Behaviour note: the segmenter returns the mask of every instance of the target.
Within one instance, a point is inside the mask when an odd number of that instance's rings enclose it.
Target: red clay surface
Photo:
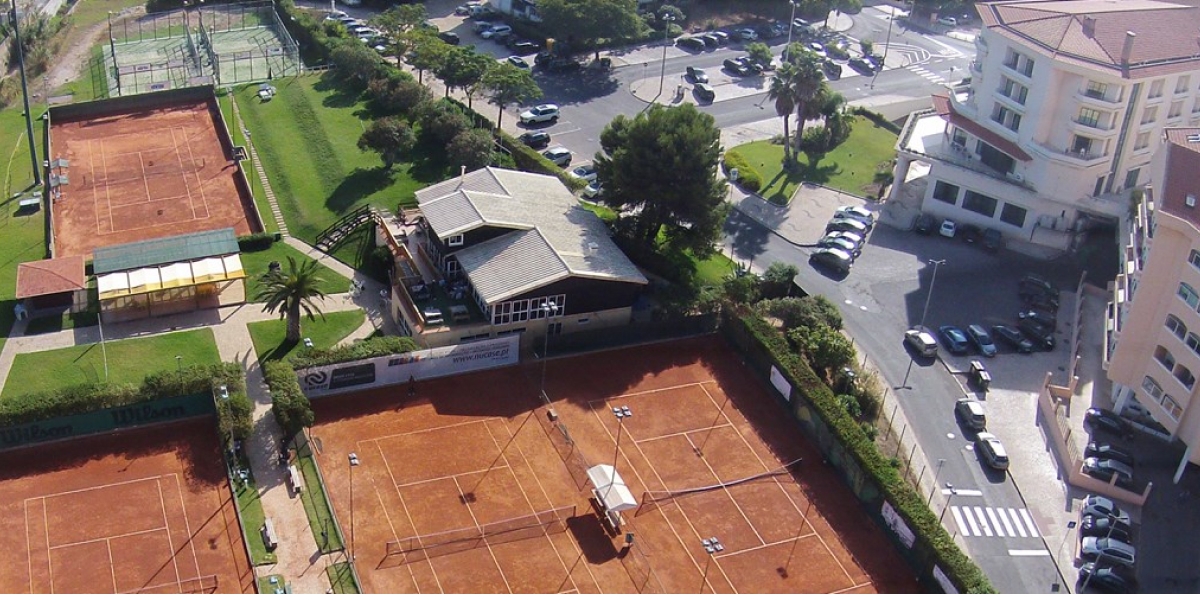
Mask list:
[[[711,337],[554,360],[548,364],[546,386],[559,420],[550,423],[546,408],[537,402],[540,364],[418,383],[415,398],[402,385],[316,401],[319,462],[341,525],[352,541],[364,592],[705,593],[922,592],[904,561],[831,468],[822,465],[819,453],[801,437],[797,426],[719,337]],[[791,473],[681,497],[627,511],[623,531],[635,533],[633,549],[621,553],[624,537],[607,531],[590,505],[590,488],[583,473],[587,465],[613,462],[618,423],[610,408],[628,405],[634,415],[624,420],[617,466],[638,501],[646,490],[681,490],[766,473],[801,457],[805,462]],[[386,555],[386,542],[484,525],[571,504],[577,509],[564,527],[460,544],[428,552]],[[717,535],[725,549],[711,560],[699,541]],[[356,451],[361,465],[350,469],[347,453]]]
[[[215,119],[221,118],[214,100],[179,103],[165,107],[114,116],[52,123],[52,159],[68,158],[68,184],[60,187],[63,195],[52,203],[56,256],[90,256],[95,248],[202,231],[232,227],[238,236],[252,233],[248,211],[253,199],[243,196],[235,182],[236,167],[217,134]]]
[[[4,568],[0,570],[0,593],[122,593],[138,591],[165,594],[186,592],[254,593],[253,574],[244,547],[213,424],[194,421],[76,440],[4,453],[0,462],[0,545]]]

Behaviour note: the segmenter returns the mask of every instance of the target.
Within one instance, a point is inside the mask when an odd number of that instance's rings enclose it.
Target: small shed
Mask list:
[[[78,256],[69,256],[19,264],[17,270],[16,298],[22,301],[22,305],[27,313],[35,313],[39,310],[48,309],[79,311],[85,309],[87,304],[87,280],[84,257]]]
[[[587,475],[593,487],[593,494],[604,510],[607,518],[614,529],[619,529],[621,521],[620,512],[638,507],[638,503],[613,465],[599,464],[587,470]]]

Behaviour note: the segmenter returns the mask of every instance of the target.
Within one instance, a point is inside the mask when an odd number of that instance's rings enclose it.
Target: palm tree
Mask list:
[[[790,117],[795,108],[794,99],[791,93],[790,81],[794,76],[796,68],[791,62],[782,65],[772,77],[768,93],[768,99],[773,100],[776,112],[783,120],[785,163],[791,163],[791,138],[789,133]]]
[[[301,310],[312,320],[314,312],[324,318],[323,314],[313,298],[324,299],[326,295],[319,288],[325,282],[317,273],[320,264],[315,260],[307,260],[298,267],[295,257],[288,256],[288,269],[274,269],[259,277],[263,287],[256,296],[256,301],[265,303],[264,312],[273,313],[279,310],[281,319],[286,318],[287,322],[285,342],[292,344],[300,343],[301,335]]]
[[[795,137],[797,149],[802,138],[806,120],[810,115],[812,110],[810,106],[820,90],[824,80],[824,76],[817,59],[816,55],[810,52],[798,53],[793,63],[795,67],[795,72],[789,83],[798,120]]]

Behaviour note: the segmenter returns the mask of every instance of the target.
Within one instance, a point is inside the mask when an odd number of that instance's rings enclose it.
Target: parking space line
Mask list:
[[[983,508],[978,506],[974,508],[980,527],[985,535],[989,537],[993,535],[992,531],[985,516]]]
[[[1017,509],[1007,509],[1011,515],[1013,522],[1020,537],[1027,537],[1026,531],[1022,523]]]
[[[998,515],[1003,524],[1004,529],[1009,537],[1015,537],[1015,532],[1009,520],[1008,515],[1005,510],[1002,508],[997,510]]]
[[[1020,512],[1027,525],[1032,537],[1041,537],[1039,531],[1034,522],[1029,512],[1025,509],[1020,509]]]

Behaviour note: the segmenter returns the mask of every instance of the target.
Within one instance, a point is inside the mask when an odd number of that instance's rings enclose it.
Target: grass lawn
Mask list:
[[[275,220],[259,175],[251,160],[247,159],[242,164],[249,182],[256,207],[262,219],[265,231],[273,233],[279,231],[278,225]],[[246,146],[245,137],[241,128],[236,125],[232,105],[235,100],[234,94],[220,94],[218,98],[218,103],[227,128],[231,136],[234,146]]]
[[[19,263],[43,259],[47,257],[45,245],[45,230],[46,224],[44,211],[17,214],[17,194],[29,190],[33,180],[25,122],[18,102],[15,108],[0,111],[0,158],[6,166],[0,190],[0,348],[8,336],[14,321],[15,288],[17,267]],[[39,122],[35,124],[35,136],[40,145],[42,131]]]
[[[274,553],[266,549],[261,532],[265,519],[265,515],[263,510],[259,493],[252,477],[247,484],[235,483],[236,495],[251,554],[251,561],[255,565],[277,564],[277,558]]]
[[[696,262],[696,276],[698,281],[704,285],[720,285],[725,281],[726,277],[734,272],[735,264],[729,257],[722,253],[715,253],[705,260]]]
[[[286,583],[284,576],[280,575],[267,576],[259,577],[257,581],[260,594],[280,594],[285,593]]]
[[[119,33],[121,29],[115,25],[119,22],[114,15],[124,9],[146,4],[144,0],[80,0],[73,8],[71,14],[63,21],[63,27],[53,39],[58,54],[85,42],[83,36],[89,28],[110,18],[109,11],[113,13],[114,30]],[[90,73],[85,63],[76,78],[53,92],[54,95],[71,93],[75,102],[86,101],[102,95],[96,93],[96,86],[107,84],[103,77],[93,77],[97,73]],[[107,41],[107,26],[96,42]],[[104,45],[99,42],[98,47]],[[40,114],[40,110],[34,110]]]
[[[315,348],[324,349],[332,347],[361,326],[365,319],[365,314],[360,309],[326,314],[324,321],[319,317],[312,321],[302,317],[301,322],[302,337],[311,338]],[[287,345],[284,340],[286,333],[286,321],[277,318],[271,320],[255,322],[248,324],[256,352],[260,360],[281,360],[291,356],[303,348],[303,344]]]
[[[310,454],[302,452],[296,461],[305,481],[305,487],[301,497],[318,549],[323,554],[344,550],[344,544],[334,524],[327,498],[320,482],[315,462]]]
[[[372,116],[361,99],[338,89],[327,76],[306,76],[274,80],[278,93],[271,101],[260,101],[253,86],[244,87],[236,92],[237,101],[292,235],[313,243],[321,232],[340,217],[365,204],[393,210],[400,204],[415,203],[414,191],[449,177],[450,168],[425,160],[396,166],[390,172],[382,170],[382,162],[377,154],[360,150],[356,143]]]
[[[267,272],[270,262],[279,261],[286,269],[287,257],[294,257],[298,264],[309,259],[303,253],[282,242],[273,243],[269,249],[255,252],[242,253],[241,258],[244,269],[247,274],[246,285],[246,298],[253,302],[262,287],[257,277]],[[318,288],[327,295],[349,292],[350,280],[335,271],[320,264],[317,273],[325,282]]]
[[[332,590],[336,594],[357,594],[361,593],[357,586],[349,563],[345,562],[340,562],[331,565],[326,568],[326,573],[331,585]]]
[[[799,167],[791,173],[783,171],[783,147],[768,140],[754,142],[735,147],[762,176],[763,186],[758,195],[776,204],[786,204],[801,182],[817,183],[858,196],[864,196],[873,191],[873,180],[875,172],[894,158],[897,136],[863,117],[855,117],[851,134],[848,140],[823,157],[816,165],[810,164],[808,156],[801,154]]]
[[[104,355],[107,354],[109,381],[117,383],[141,383],[145,376],[156,372],[178,368],[178,364],[186,365],[219,363],[220,359],[212,329],[205,328],[196,330],[106,342],[103,349],[99,343],[16,355],[0,399],[37,391],[52,390],[77,384],[104,381]]]

